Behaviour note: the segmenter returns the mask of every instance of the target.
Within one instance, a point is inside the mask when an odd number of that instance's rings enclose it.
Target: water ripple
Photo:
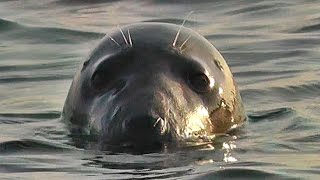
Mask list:
[[[59,28],[43,27],[32,27],[21,25],[17,23],[1,19],[0,20],[0,35],[1,39],[6,40],[20,40],[26,41],[29,43],[43,43],[64,44],[84,42],[91,40],[95,40],[101,38],[106,34],[94,32],[87,32],[68,29]]]
[[[34,113],[1,113],[0,116],[0,124],[19,124],[31,122],[47,120],[60,118],[60,112],[56,111],[50,111],[52,112]]]
[[[267,110],[251,113],[248,116],[250,121],[253,122],[258,122],[266,120],[277,120],[284,117],[293,115],[296,112],[293,109],[285,107],[281,108],[274,109],[268,110]]]
[[[0,154],[4,154],[21,152],[26,153],[27,150],[30,153],[37,153],[42,152],[40,153],[51,152],[61,152],[66,151],[71,148],[70,146],[43,141],[31,139],[22,139],[18,140],[14,140],[2,142],[0,142]]]
[[[262,10],[266,10],[275,8],[279,8],[279,5],[281,4],[276,3],[278,4],[266,5],[261,4],[259,5],[255,5],[247,7],[240,8],[235,10],[233,10],[225,14],[227,14],[234,15],[246,13],[250,13],[257,12]]]
[[[157,22],[170,23],[174,24],[181,25],[184,20],[185,19],[171,18],[162,18],[160,19],[153,19],[142,21],[143,22]],[[201,23],[197,21],[185,20],[185,26],[193,26],[201,24]]]
[[[44,81],[55,80],[59,80],[72,79],[73,75],[61,75],[43,76],[36,76],[38,77],[32,76],[28,77],[24,76],[18,76],[18,75],[14,77],[6,77],[0,78],[0,83],[18,83],[33,82]]]
[[[244,168],[229,168],[221,170],[220,170],[209,173],[198,178],[203,180],[208,179],[240,179],[293,179],[289,176],[273,172],[269,172],[267,171],[254,169]]]
[[[317,24],[309,25],[302,27],[301,28],[294,31],[292,32],[295,33],[307,33],[311,32],[320,31],[320,23]]]
[[[68,66],[73,66],[74,64],[74,62],[70,61],[67,61],[63,62],[54,62],[43,64],[34,64],[28,65],[30,64],[16,65],[6,65],[0,66],[0,72],[4,72],[21,71],[28,71],[41,69],[42,70],[48,69],[48,70],[56,68],[64,68]]]

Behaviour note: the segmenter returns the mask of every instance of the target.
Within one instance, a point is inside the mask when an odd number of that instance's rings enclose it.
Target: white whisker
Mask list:
[[[185,41],[181,44],[180,48],[182,51],[182,48],[187,42],[191,37],[191,35],[189,35]]]
[[[174,47],[175,47],[179,36],[180,32],[186,21],[193,12],[192,10],[185,18],[180,26],[176,35],[172,44],[173,46]]]
[[[121,33],[126,44],[129,45],[127,40],[121,28],[118,26],[119,29]]]
[[[131,48],[133,45],[132,40],[129,29],[128,30],[128,37]]]
[[[115,39],[110,36],[108,36],[113,42],[121,48],[121,46]]]

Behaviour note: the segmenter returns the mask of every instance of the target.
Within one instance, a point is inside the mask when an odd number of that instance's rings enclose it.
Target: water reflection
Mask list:
[[[222,135],[216,138],[212,143],[200,144],[176,149],[172,149],[166,152],[153,153],[138,155],[123,153],[105,152],[93,151],[92,157],[83,160],[87,161],[83,166],[117,170],[117,172],[112,172],[120,174],[124,173],[134,175],[141,173],[141,175],[158,175],[154,177],[171,174],[170,177],[180,176],[189,173],[191,170],[193,165],[203,165],[219,163],[229,163],[236,162],[237,160],[233,153],[236,147],[234,137],[230,136]],[[190,169],[186,168],[190,166]]]

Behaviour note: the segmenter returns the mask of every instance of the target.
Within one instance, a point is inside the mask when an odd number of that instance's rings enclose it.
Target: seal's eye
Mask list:
[[[98,91],[108,91],[113,90],[114,95],[115,94],[122,90],[125,86],[126,85],[126,81],[125,79],[121,79],[113,78],[114,76],[111,75],[106,72],[100,71],[96,71],[92,76],[91,81],[93,88]]]
[[[92,83],[92,84],[94,88],[99,90],[105,87],[106,85],[106,78],[104,73],[97,71],[92,75],[91,79]]]
[[[189,82],[192,87],[196,92],[201,93],[205,93],[210,91],[210,81],[208,77],[204,74],[202,73],[198,73],[196,74],[190,75],[189,78]]]

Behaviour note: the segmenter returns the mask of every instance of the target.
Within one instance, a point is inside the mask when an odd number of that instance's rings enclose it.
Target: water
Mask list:
[[[249,179],[318,179],[320,175],[320,79],[320,2],[315,0],[242,1],[230,0],[212,2],[208,0],[194,1],[154,1],[52,0],[35,1],[37,0],[16,1],[0,0],[0,175],[1,179],[144,179],[152,178],[161,179],[225,179],[230,178]],[[77,68],[104,34],[110,32],[118,25],[144,21],[152,21],[169,22],[179,24],[190,11],[195,11],[185,25],[200,33],[213,42],[225,57],[239,85],[249,119],[245,126],[234,136],[218,138],[214,148],[191,147],[171,152],[136,155],[88,150],[73,146],[64,125],[59,119],[64,101],[73,76]]]

